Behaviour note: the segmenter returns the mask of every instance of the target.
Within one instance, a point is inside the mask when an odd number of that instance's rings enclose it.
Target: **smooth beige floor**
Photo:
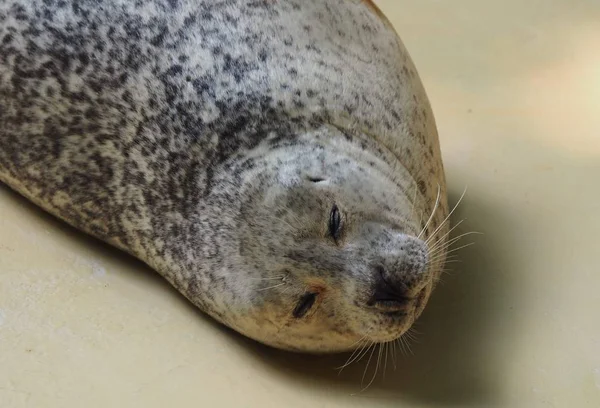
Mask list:
[[[212,323],[144,266],[58,223],[0,186],[0,407],[471,407],[600,407],[600,1],[572,0],[380,0],[380,6],[396,26],[416,62],[436,112],[453,202],[468,184],[469,190],[455,220],[466,218],[464,231],[483,231],[475,246],[459,251],[463,263],[452,264],[456,272],[447,276],[418,325],[420,334],[409,355],[397,358],[395,372],[390,361],[385,380],[379,377],[366,392],[360,393],[364,362],[337,374],[334,368],[345,361],[341,356],[320,358],[291,355],[258,346]]]

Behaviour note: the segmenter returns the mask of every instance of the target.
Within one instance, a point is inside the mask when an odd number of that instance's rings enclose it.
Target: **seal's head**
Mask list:
[[[424,238],[419,236],[422,226],[417,202],[413,181],[367,150],[346,140],[328,143],[304,143],[273,150],[257,161],[258,172],[248,176],[245,198],[237,223],[239,242],[230,288],[234,294],[227,309],[237,317],[230,324],[243,333],[264,343],[285,349],[312,352],[335,352],[351,350],[363,341],[384,342],[395,340],[408,330],[423,310],[439,272],[437,267],[429,263],[429,251]]]

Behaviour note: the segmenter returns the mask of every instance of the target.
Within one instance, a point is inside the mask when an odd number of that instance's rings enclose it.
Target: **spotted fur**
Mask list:
[[[434,118],[414,65],[390,24],[365,0],[0,0],[0,180],[64,221],[139,258],[158,271],[194,304],[222,323],[254,339],[279,348],[313,352],[331,352],[351,349],[363,337],[386,342],[403,334],[421,312],[444,264],[444,255],[431,257],[434,244],[441,248],[445,242],[447,208],[444,175]],[[418,299],[402,314],[381,313],[368,305],[378,278],[406,288],[407,299]],[[339,240],[327,235],[331,206],[339,207],[341,224]],[[312,298],[314,302],[303,317],[293,316],[300,300]]]

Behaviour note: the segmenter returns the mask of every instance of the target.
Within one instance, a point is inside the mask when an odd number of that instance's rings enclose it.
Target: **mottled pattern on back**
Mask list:
[[[412,63],[392,28],[364,2],[347,0],[40,0],[20,1],[0,0],[0,179],[62,219],[147,261],[191,298],[207,285],[217,292],[223,283],[210,272],[228,257],[219,244],[235,235],[235,221],[217,215],[230,209],[237,211],[244,202],[239,190],[255,164],[249,151],[299,143],[299,136],[331,125],[345,132],[348,140],[366,134],[391,167],[398,167],[398,179],[412,177],[419,189],[425,222],[437,194],[438,182],[446,193],[435,124]],[[444,198],[429,231],[434,229],[447,211]],[[212,294],[194,301],[209,310]],[[407,190],[407,183],[396,183]]]

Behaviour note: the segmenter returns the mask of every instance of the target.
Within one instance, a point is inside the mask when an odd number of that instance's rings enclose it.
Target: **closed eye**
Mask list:
[[[340,238],[341,234],[342,226],[342,218],[341,213],[336,204],[331,209],[328,226],[329,234],[336,242]]]
[[[317,297],[317,293],[307,292],[301,297],[292,314],[294,318],[298,319],[304,317],[310,310],[314,305]]]
[[[320,183],[325,181],[325,178],[319,177],[308,177],[308,180],[313,183]]]

